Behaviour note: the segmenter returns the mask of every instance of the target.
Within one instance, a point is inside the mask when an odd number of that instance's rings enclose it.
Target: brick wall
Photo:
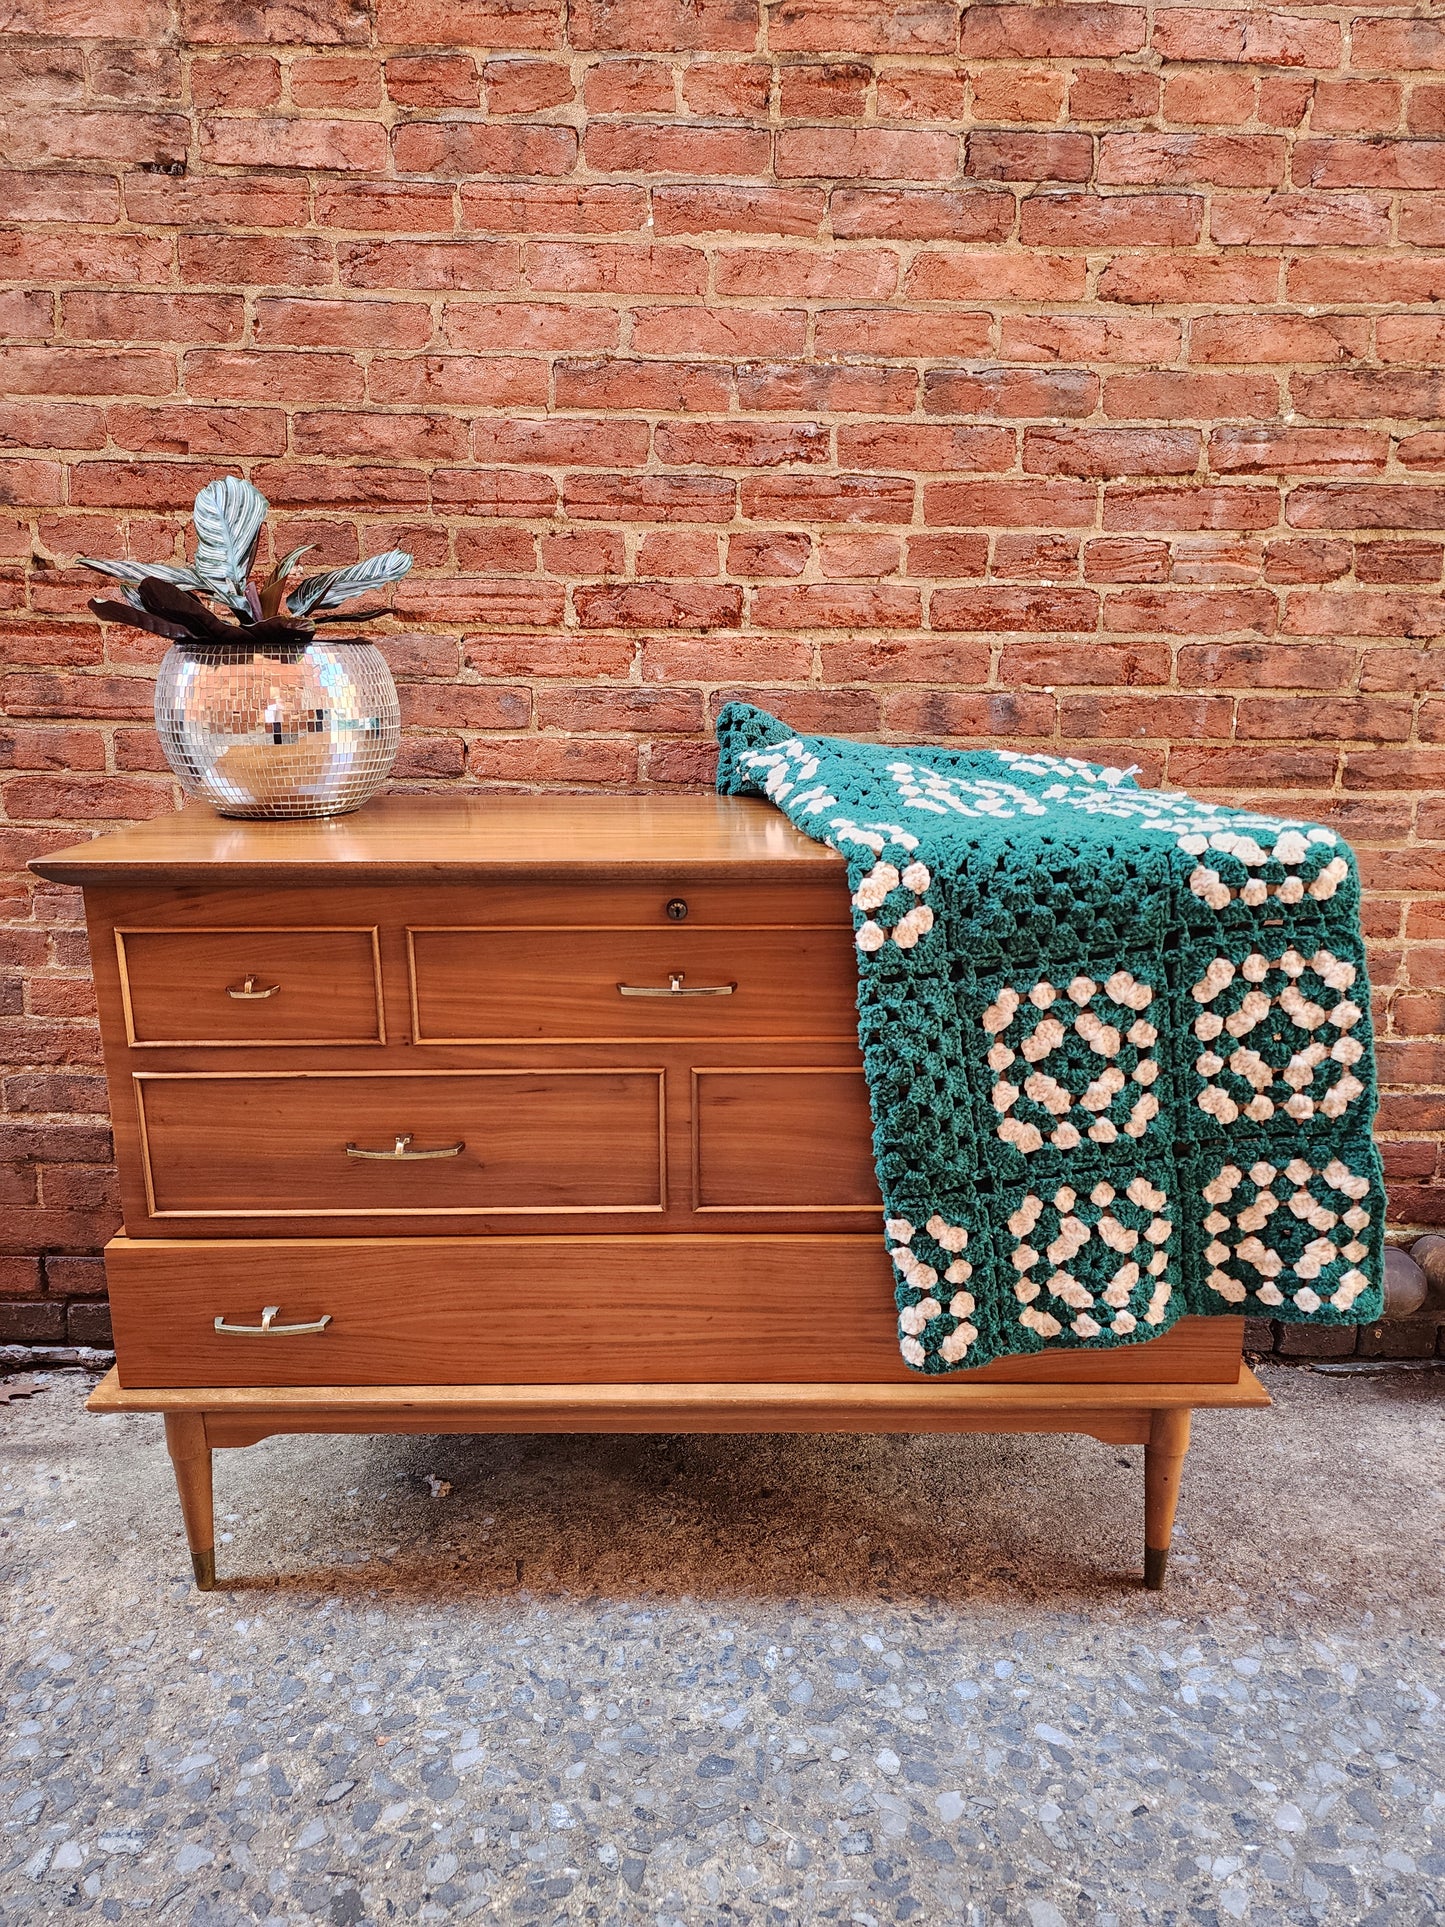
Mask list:
[[[95,1335],[100,1244],[115,1222],[103,1091],[76,899],[22,874],[26,857],[176,801],[147,722],[154,647],[88,618],[78,551],[175,558],[181,517],[200,484],[228,467],[251,474],[278,507],[278,536],[336,562],[397,543],[418,556],[389,640],[408,725],[397,777],[416,786],[698,787],[710,777],[709,713],[740,690],[805,726],[970,744],[1005,739],[1142,764],[1147,780],[1323,817],[1362,850],[1382,1017],[1383,1129],[1401,1226],[1445,1222],[1438,1135],[1445,1122],[1445,700],[1437,694],[1445,502],[1445,320],[1445,22],[1413,14],[827,0],[367,0],[362,0],[13,0],[3,31],[5,213],[23,224],[0,240],[3,622],[6,1106],[0,1336]]]

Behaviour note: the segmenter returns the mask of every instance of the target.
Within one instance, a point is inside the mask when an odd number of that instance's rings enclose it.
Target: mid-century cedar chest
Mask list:
[[[390,796],[347,818],[305,823],[237,822],[198,806],[36,861],[42,876],[84,887],[122,1187],[124,1228],[106,1250],[118,1363],[92,1397],[93,1410],[163,1412],[199,1584],[215,1583],[210,1451],[285,1432],[692,1431],[1066,1431],[1146,1444],[1146,1577],[1161,1584],[1192,1407],[1268,1403],[1241,1357],[1242,1320],[1188,1318],[1148,1344],[1100,1353],[1058,1352],[924,1380],[900,1360],[856,1027],[854,950],[842,861],[760,802],[720,798]]]

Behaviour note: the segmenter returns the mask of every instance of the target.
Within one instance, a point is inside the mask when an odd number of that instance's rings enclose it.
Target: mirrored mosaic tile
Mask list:
[[[167,760],[187,791],[209,802],[220,814],[233,817],[302,818],[338,815],[356,809],[381,785],[394,761],[401,734],[396,688],[381,652],[372,643],[316,641],[299,652],[268,653],[232,647],[191,644],[169,650],[158,673],[155,700],[156,724]]]

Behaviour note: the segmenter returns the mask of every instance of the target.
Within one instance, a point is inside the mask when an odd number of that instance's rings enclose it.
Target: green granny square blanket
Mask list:
[[[904,1360],[926,1374],[976,1367],[1004,1354],[1137,1343],[1160,1334],[1185,1312],[1251,1315],[1330,1326],[1374,1321],[1382,1312],[1384,1190],[1370,1125],[1376,1101],[1370,1012],[1354,855],[1333,830],[1142,789],[1124,772],[1053,755],[890,747],[796,734],[762,710],[733,703],[718,718],[720,793],[766,796],[799,828],[846,857],[857,945],[859,1024]]]

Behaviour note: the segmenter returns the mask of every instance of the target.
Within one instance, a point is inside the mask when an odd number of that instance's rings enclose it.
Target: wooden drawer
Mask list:
[[[701,1214],[846,1213],[881,1227],[882,1204],[873,1159],[868,1093],[862,1067],[697,1067],[692,1072],[693,1208]]]
[[[891,1265],[876,1237],[764,1237],[747,1242],[707,1236],[638,1239],[583,1236],[566,1242],[518,1238],[111,1242],[107,1262],[121,1383],[129,1387],[435,1384],[926,1383],[904,1365],[897,1351]],[[999,1361],[971,1376],[1004,1382],[1101,1383],[1233,1383],[1239,1372],[1242,1320],[1189,1318],[1150,1343],[1093,1354],[1068,1352]],[[276,1325],[328,1322],[319,1333],[244,1335],[216,1332],[215,1321],[256,1326],[274,1304]],[[799,1280],[819,1280],[823,1292],[799,1289]]]
[[[857,973],[851,928],[837,927],[678,927],[413,927],[408,931],[414,1041],[422,1045],[545,1041],[633,1041],[695,1038],[805,1040],[855,1038]]]
[[[353,1218],[651,1211],[664,1208],[661,1071],[647,1070],[503,1070],[457,1073],[136,1074],[135,1080],[148,1208],[155,1218]]]
[[[209,1045],[224,1047],[271,1047],[282,1044],[345,1045],[385,1042],[377,931],[368,927],[259,927],[196,929],[117,929],[115,933],[127,1040],[134,1047]]]

